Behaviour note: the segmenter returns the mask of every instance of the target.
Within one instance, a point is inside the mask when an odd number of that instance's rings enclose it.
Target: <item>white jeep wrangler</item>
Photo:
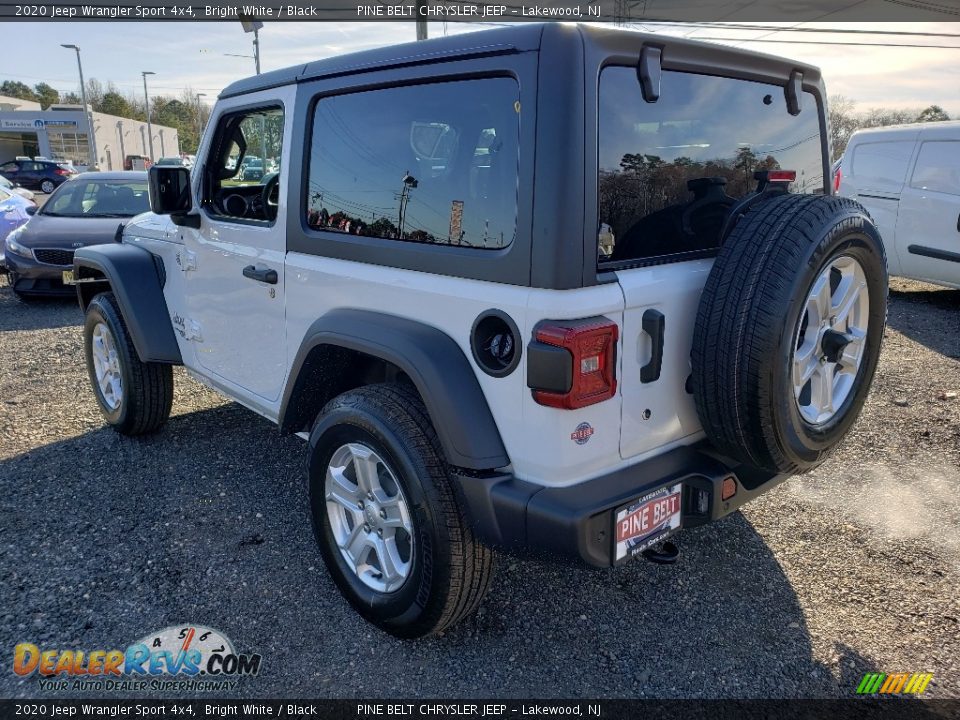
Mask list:
[[[171,412],[173,364],[309,442],[309,494],[317,540],[333,579],[360,614],[390,633],[408,638],[437,633],[473,612],[490,583],[494,548],[533,549],[610,567],[639,554],[662,563],[676,559],[673,533],[726,516],[788,476],[817,466],[843,438],[860,412],[876,366],[885,318],[887,275],[881,240],[863,208],[830,193],[824,88],[817,68],[770,56],[660,36],[551,24],[473,33],[309,63],[236,82],[221,93],[192,170],[157,166],[150,173],[151,207],[126,226],[120,243],[77,250],[73,273],[85,318],[85,350],[94,393],[109,425],[128,435],[157,431]],[[268,172],[254,181],[237,175],[251,156]]]

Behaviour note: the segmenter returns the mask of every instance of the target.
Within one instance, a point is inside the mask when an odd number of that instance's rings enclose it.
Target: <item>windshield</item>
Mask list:
[[[68,217],[129,217],[149,210],[149,201],[146,180],[73,180],[62,185],[48,201],[41,211],[42,215]]]

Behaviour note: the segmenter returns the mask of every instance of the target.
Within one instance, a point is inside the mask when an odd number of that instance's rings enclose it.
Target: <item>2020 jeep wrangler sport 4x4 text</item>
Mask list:
[[[171,412],[173,365],[309,441],[308,485],[316,537],[331,575],[358,613],[390,633],[408,638],[436,633],[473,612],[487,590],[497,547],[573,556],[595,566],[617,565],[638,554],[662,563],[676,558],[673,533],[724,517],[788,476],[817,466],[844,437],[862,408],[877,362],[885,318],[887,279],[883,247],[870,218],[856,202],[830,195],[824,89],[818,69],[771,56],[658,36],[549,23],[478,32],[314,62],[236,82],[219,96],[193,168],[154,167],[150,176],[151,212],[130,221],[119,243],[77,250],[73,273],[85,317],[85,350],[93,391],[109,425],[131,436],[158,430]],[[239,169],[253,156],[268,170],[260,179],[239,179]]]

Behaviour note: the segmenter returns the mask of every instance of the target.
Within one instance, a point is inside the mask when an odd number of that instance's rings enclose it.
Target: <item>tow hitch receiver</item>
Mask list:
[[[648,549],[642,552],[642,556],[649,561],[656,564],[674,564],[677,560],[679,556],[679,549],[672,541],[665,541],[658,547]]]

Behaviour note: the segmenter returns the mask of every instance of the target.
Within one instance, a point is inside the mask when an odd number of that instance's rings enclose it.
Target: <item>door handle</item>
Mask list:
[[[665,326],[665,315],[659,311],[654,309],[647,309],[642,316],[642,329],[651,339],[651,357],[648,363],[640,368],[640,378],[642,383],[648,383],[658,380],[661,374]]]
[[[257,269],[254,265],[250,265],[243,268],[243,275],[245,277],[270,284],[277,284],[278,280],[278,274],[276,270],[272,269]]]

